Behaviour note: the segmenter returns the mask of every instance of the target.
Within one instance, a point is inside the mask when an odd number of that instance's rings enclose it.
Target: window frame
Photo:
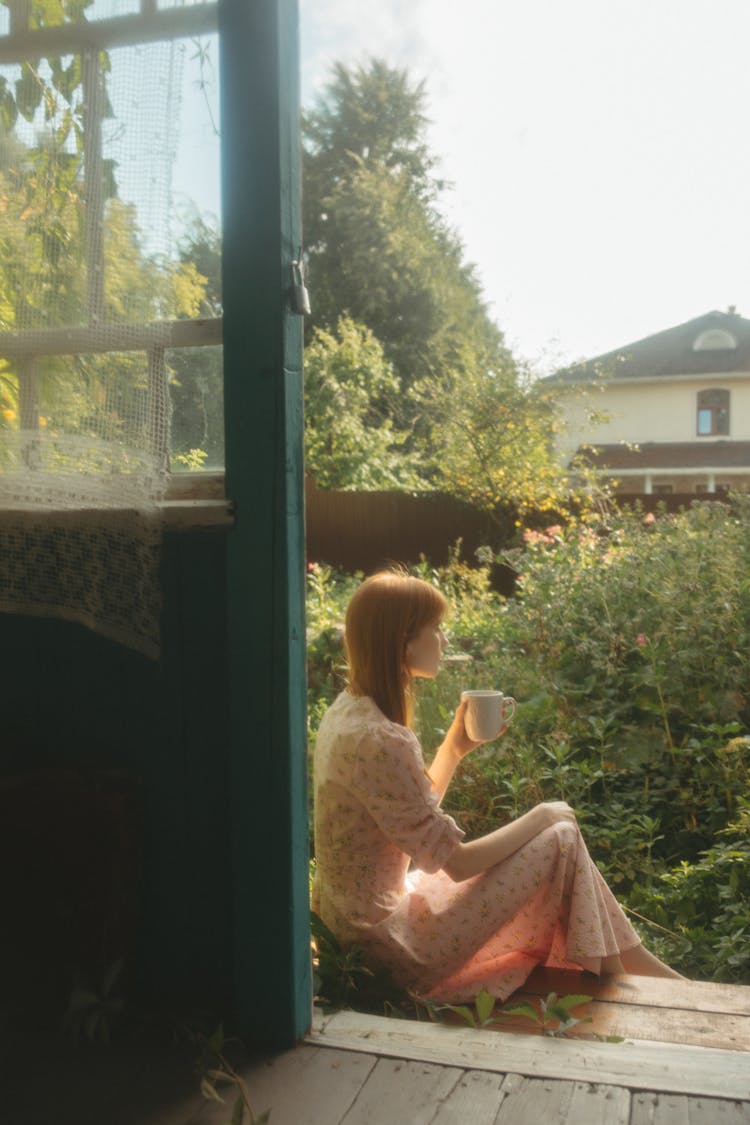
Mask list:
[[[146,352],[149,377],[149,395],[164,399],[170,396],[163,338],[166,330],[170,335],[168,350],[223,345],[223,316],[106,326],[95,319],[89,324],[30,330],[0,331],[0,355],[18,361],[19,411],[24,429],[38,429],[37,388],[37,360],[43,356],[60,356],[95,353]],[[208,0],[183,7],[157,8],[153,0],[140,0],[140,10],[127,15],[37,28],[29,27],[31,9],[21,1],[10,5],[10,27],[0,38],[0,65],[20,65],[29,58],[44,58],[77,53],[83,61],[111,48],[209,35],[219,35],[219,0]],[[197,506],[204,505],[207,523],[231,524],[231,510],[224,498],[224,469],[188,474],[169,469],[169,445],[166,433],[157,450],[167,468],[167,490],[162,504],[166,526],[181,526],[187,515],[187,527],[201,523]],[[103,283],[101,248],[87,244],[87,257],[90,273],[100,275],[99,289]],[[95,137],[101,132],[103,109],[100,98],[95,100],[87,128],[95,129],[94,154],[100,149]],[[95,229],[103,216],[94,213],[86,221],[90,229]]]
[[[725,388],[714,387],[701,389],[697,392],[696,403],[696,434],[697,438],[726,437],[730,436],[731,418],[731,392]],[[702,416],[708,415],[709,429],[701,429]],[[709,396],[720,397],[719,401],[713,402],[707,401]],[[722,426],[722,414],[725,418],[725,422]]]

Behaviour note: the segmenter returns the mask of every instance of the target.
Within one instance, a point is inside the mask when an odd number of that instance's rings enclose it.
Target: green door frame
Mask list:
[[[298,0],[219,0],[222,153],[224,332],[227,495],[236,505],[236,525],[228,536],[227,587],[234,949],[236,1012],[241,1033],[253,1044],[282,1048],[300,1039],[310,1027],[311,1011],[305,691],[302,324],[290,306],[291,264],[300,251]]]

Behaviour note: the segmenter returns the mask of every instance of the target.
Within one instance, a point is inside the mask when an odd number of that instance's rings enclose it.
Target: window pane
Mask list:
[[[712,432],[712,419],[713,415],[711,409],[699,409],[698,414],[698,435],[710,435]]]
[[[216,347],[171,349],[167,351],[172,411],[170,450],[170,468],[172,472],[223,469],[224,463],[223,388],[222,348]]]

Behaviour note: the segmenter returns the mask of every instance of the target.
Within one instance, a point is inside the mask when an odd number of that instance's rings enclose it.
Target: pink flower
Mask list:
[[[545,529],[546,535],[549,537],[553,537],[562,535],[562,525],[551,525]]]
[[[642,521],[645,526],[649,526],[656,521],[656,517],[653,512],[648,512]]]
[[[641,632],[636,637],[636,644],[641,648],[648,646],[650,643],[648,636]]]

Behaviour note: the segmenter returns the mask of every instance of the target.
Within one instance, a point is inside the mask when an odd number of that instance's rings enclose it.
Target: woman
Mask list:
[[[564,802],[541,803],[513,822],[471,842],[439,805],[458,765],[477,746],[464,729],[464,704],[460,705],[427,773],[419,743],[411,728],[413,680],[436,677],[445,640],[439,628],[448,606],[439,590],[406,573],[382,572],[366,580],[356,591],[346,612],[345,639],[349,673],[348,686],[323,717],[315,748],[315,807],[316,875],[312,906],[342,943],[359,943],[373,960],[389,968],[398,983],[430,998],[451,1002],[472,999],[483,987],[501,1000],[518,988],[537,964],[602,972],[680,976],[645,950],[587,852],[572,809]]]

